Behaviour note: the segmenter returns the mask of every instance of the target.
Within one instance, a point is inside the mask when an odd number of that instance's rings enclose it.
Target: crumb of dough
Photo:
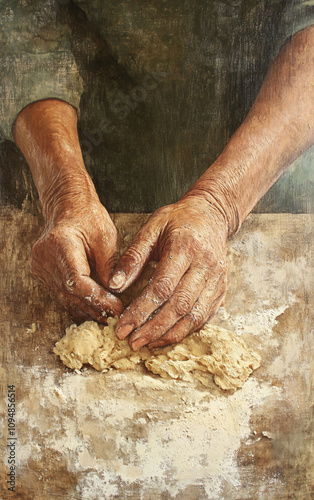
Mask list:
[[[197,380],[205,386],[209,386],[213,378],[215,383],[223,390],[234,390],[241,387],[253,371],[261,365],[261,359],[259,355],[248,348],[242,339],[234,334],[218,326],[207,324],[198,332],[192,334],[178,344],[169,346],[153,351],[143,347],[136,353],[131,350],[127,340],[118,340],[115,334],[115,326],[118,318],[108,318],[108,326],[99,325],[95,322],[88,321],[79,326],[73,325],[66,329],[66,334],[61,340],[57,342],[53,350],[66,366],[74,370],[80,370],[84,364],[89,364],[97,370],[105,372],[112,368],[122,371],[133,370],[139,365],[145,365],[149,372],[166,379],[175,379],[187,381],[193,381]]]

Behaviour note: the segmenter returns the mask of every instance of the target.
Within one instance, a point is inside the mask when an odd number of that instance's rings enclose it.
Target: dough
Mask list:
[[[214,325],[206,324],[203,329],[189,336],[178,344],[151,351],[145,346],[135,353],[131,350],[127,340],[118,340],[115,334],[116,318],[108,318],[108,326],[99,325],[95,322],[88,321],[79,326],[71,325],[66,331],[66,335],[54,346],[54,351],[66,366],[72,369],[81,369],[84,364],[88,364],[100,371],[106,371],[113,368],[122,371],[135,369],[137,365],[144,365],[152,373],[168,379],[172,378],[187,381],[199,380],[204,386],[209,386],[213,375],[215,383],[223,390],[234,390],[241,387],[252,372],[261,365],[261,357],[248,348],[245,343],[234,334]]]

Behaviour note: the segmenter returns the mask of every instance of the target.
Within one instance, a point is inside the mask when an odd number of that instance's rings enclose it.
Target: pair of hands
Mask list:
[[[83,206],[72,208],[51,224],[47,224],[43,234],[34,246],[31,267],[33,272],[46,283],[50,292],[61,306],[75,318],[83,321],[91,317],[99,322],[106,323],[107,316],[121,315],[117,325],[116,333],[119,339],[129,338],[130,347],[135,351],[144,345],[154,348],[180,341],[190,333],[202,327],[221,305],[226,291],[226,243],[228,231],[225,220],[215,206],[198,195],[190,195],[171,205],[166,206],[156,211],[135,237],[134,241],[115,266],[115,257],[117,253],[117,231],[105,208],[95,198]],[[123,306],[118,294],[126,289],[137,280],[145,266],[151,260],[157,260],[158,264],[151,279],[141,294],[123,311]]]

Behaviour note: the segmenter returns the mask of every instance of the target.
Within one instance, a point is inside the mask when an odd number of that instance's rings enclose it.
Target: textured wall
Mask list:
[[[271,61],[280,48],[288,29],[281,17],[287,2],[280,0],[274,2],[195,0],[170,1],[116,0],[85,2],[79,0],[75,2],[60,1],[59,21],[71,32],[72,50],[85,85],[81,99],[79,128],[82,147],[87,167],[94,181],[103,203],[113,212],[148,212],[178,199],[215,159],[247,113],[256,95]],[[258,205],[256,210],[262,212],[308,212],[312,210],[313,175],[311,171],[313,149],[291,167]],[[31,204],[24,202],[25,207],[33,208],[34,191],[26,166],[12,143],[5,141],[0,146],[1,201],[21,206],[26,196]]]

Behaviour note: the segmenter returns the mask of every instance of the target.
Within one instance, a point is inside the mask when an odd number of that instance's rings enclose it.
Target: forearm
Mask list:
[[[30,167],[43,209],[43,214],[46,220],[52,222],[61,215],[64,217],[68,211],[72,212],[79,200],[81,205],[86,200],[98,199],[94,186],[85,168],[81,152],[77,131],[77,114],[75,108],[63,101],[51,99],[36,102],[29,105],[18,115],[15,125],[14,134],[15,141],[23,153]]]
[[[200,194],[216,205],[224,214],[229,226],[229,236],[237,231],[246,216],[282,173],[292,162],[313,143],[314,137],[313,109],[314,105],[314,28],[313,26],[296,34],[284,47],[269,70],[259,94],[250,112],[215,163],[209,168],[188,192],[186,196]]]

